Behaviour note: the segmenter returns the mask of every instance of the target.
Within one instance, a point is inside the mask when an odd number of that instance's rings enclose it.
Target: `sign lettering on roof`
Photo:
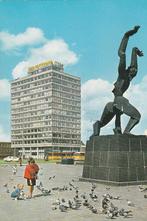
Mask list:
[[[50,60],[45,62],[29,67],[28,69],[28,73],[32,72],[37,70],[48,66],[51,65],[55,64],[56,65],[62,65],[60,63],[55,61]]]

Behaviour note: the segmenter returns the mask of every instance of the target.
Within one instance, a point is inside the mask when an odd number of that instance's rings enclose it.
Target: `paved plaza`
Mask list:
[[[147,221],[147,199],[143,197],[147,192],[141,192],[138,186],[126,186],[120,187],[108,186],[101,184],[96,184],[95,194],[98,196],[97,202],[90,199],[89,194],[91,190],[92,184],[88,182],[84,182],[78,181],[82,173],[82,165],[64,165],[52,163],[45,163],[43,164],[39,164],[40,168],[39,177],[38,183],[41,181],[45,189],[51,190],[51,194],[49,196],[45,196],[35,197],[31,199],[21,200],[11,200],[10,194],[13,190],[13,188],[16,184],[21,183],[25,184],[24,191],[27,194],[27,188],[26,181],[23,176],[25,165],[21,167],[17,166],[18,169],[16,175],[13,175],[12,170],[12,164],[6,164],[0,165],[0,213],[2,221],[92,221],[104,221],[109,219],[106,215],[101,213],[102,209],[101,204],[103,197],[103,195],[108,193],[115,197],[120,195],[120,200],[112,199],[112,203],[120,209],[123,208],[127,210],[132,210],[133,216],[130,218],[125,218],[134,221]],[[64,198],[66,203],[70,199],[72,202],[75,195],[76,190],[69,185],[71,184],[78,188],[79,192],[79,199],[83,200],[81,196],[83,194],[85,194],[92,205],[97,208],[98,212],[97,214],[92,213],[90,209],[82,205],[78,210],[68,209],[67,212],[61,212],[57,206],[57,210],[53,210],[55,206],[52,206],[59,200]],[[41,193],[35,186],[34,196]],[[126,219],[122,216],[120,216],[115,218],[115,220],[122,220]],[[128,206],[127,200],[133,202],[134,206]],[[9,193],[4,185],[4,184],[8,183],[8,187]],[[61,189],[66,186],[68,190],[63,190]],[[58,190],[53,190],[51,189],[57,187]]]

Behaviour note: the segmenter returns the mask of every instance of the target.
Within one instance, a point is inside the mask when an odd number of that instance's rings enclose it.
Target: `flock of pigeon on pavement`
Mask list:
[[[55,195],[55,191],[57,193],[62,192],[62,196],[65,195],[65,198],[61,197],[58,197],[53,203],[52,201],[51,210],[58,210],[65,213],[65,212],[69,212],[71,210],[87,209],[92,212],[90,213],[98,214],[102,214],[111,219],[116,218],[121,216],[125,218],[129,218],[133,216],[133,213],[131,209],[132,208],[135,206],[133,202],[127,200],[126,206],[130,208],[130,209],[118,208],[115,204],[116,201],[121,200],[121,196],[113,196],[109,194],[110,190],[110,187],[106,187],[106,194],[99,196],[96,191],[96,184],[92,183],[90,183],[90,187],[89,192],[82,192],[79,187],[74,184],[78,183],[73,179],[68,184],[61,187],[55,187],[55,186],[50,190],[46,189],[41,181],[35,186],[39,190],[40,194],[34,195],[34,199],[35,197],[44,196],[50,196]],[[71,195],[73,199],[67,199],[67,194],[63,193],[67,191],[71,191],[70,197]],[[147,190],[147,187],[140,185],[139,188],[140,191],[143,192]],[[26,199],[23,190],[21,192],[20,198],[16,198],[19,199],[24,200]],[[6,182],[3,186],[9,195],[10,191]],[[55,175],[48,178],[49,181],[55,179],[56,177]],[[144,195],[144,198],[147,198],[147,195]],[[14,172],[14,167],[12,167],[12,168]]]

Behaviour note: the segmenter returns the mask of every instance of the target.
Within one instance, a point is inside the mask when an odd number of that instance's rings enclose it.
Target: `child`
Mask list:
[[[19,184],[18,184],[16,189],[15,187],[15,189],[11,194],[11,198],[18,200],[19,199],[23,199],[23,198],[22,194],[21,194],[24,187],[24,185],[23,184]]]
[[[23,158],[19,157],[19,165],[22,166],[22,159]]]

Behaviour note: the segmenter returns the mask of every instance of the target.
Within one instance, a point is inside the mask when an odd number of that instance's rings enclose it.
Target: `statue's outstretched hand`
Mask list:
[[[140,26],[135,26],[134,29],[134,33],[135,33],[139,30]]]
[[[142,53],[144,52],[142,51],[137,48],[136,49],[136,54],[140,57],[141,57],[145,54]]]
[[[141,26],[133,26],[135,27],[127,32],[126,33],[126,34],[128,37],[133,35],[138,32],[138,31],[140,27]]]

